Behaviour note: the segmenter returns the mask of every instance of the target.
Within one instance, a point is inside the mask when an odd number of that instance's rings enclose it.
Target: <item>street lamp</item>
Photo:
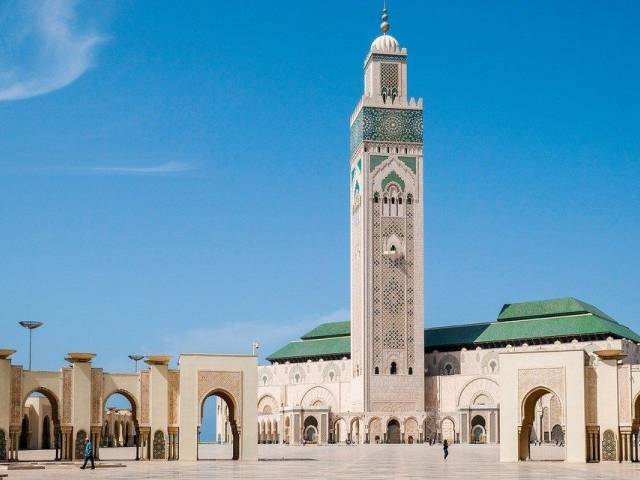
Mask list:
[[[37,328],[43,325],[43,322],[27,321],[20,321],[19,324],[23,327],[29,330],[29,366],[28,370],[31,371],[32,361],[32,331]]]
[[[135,354],[130,354],[132,355],[128,355],[128,358],[135,362],[135,371],[137,374],[137,367],[138,361],[142,360],[144,357],[143,355]]]

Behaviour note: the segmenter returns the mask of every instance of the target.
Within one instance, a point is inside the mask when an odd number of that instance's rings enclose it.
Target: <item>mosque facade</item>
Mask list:
[[[364,91],[350,119],[351,135],[349,163],[351,238],[351,321],[321,324],[267,357],[270,364],[258,368],[258,438],[261,443],[305,444],[310,443],[417,443],[447,440],[451,443],[502,443],[503,460],[530,459],[530,445],[551,444],[567,449],[563,458],[580,461],[608,458],[636,459],[640,403],[632,379],[640,374],[639,336],[594,306],[572,297],[503,305],[494,321],[424,329],[423,205],[423,100],[408,96],[408,53],[389,32],[388,14],[383,11],[381,35],[374,40],[364,62]],[[583,411],[569,436],[568,372],[572,370],[583,380],[579,396]],[[607,398],[598,388],[599,379],[607,376],[615,380],[610,387],[621,394]],[[527,368],[520,368],[505,381],[505,362],[515,363],[522,357]],[[615,411],[603,426],[598,418],[606,409]],[[564,365],[560,359],[568,355],[574,359]],[[545,386],[553,377],[557,388]],[[559,365],[544,369],[544,364]]]

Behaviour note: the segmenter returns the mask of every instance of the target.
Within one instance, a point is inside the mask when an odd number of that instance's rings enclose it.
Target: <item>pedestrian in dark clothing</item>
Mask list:
[[[443,443],[443,447],[444,457],[445,463],[447,460],[447,459],[449,452],[448,450],[449,446],[448,441],[446,438]]]
[[[90,440],[86,438],[84,448],[84,463],[81,469],[85,469],[89,460],[91,461],[91,469],[95,469],[93,450],[93,446]]]

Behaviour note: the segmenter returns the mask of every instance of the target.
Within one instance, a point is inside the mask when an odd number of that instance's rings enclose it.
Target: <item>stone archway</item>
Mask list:
[[[129,402],[131,409],[131,419],[132,425],[133,443],[132,447],[135,447],[135,461],[140,460],[141,456],[148,459],[152,459],[150,432],[142,432],[139,423],[138,405],[135,396],[129,391],[120,388],[109,392],[104,396],[102,407],[103,416],[108,409],[107,404],[110,398],[115,395],[119,395],[125,398]],[[117,440],[122,434],[125,442],[124,446],[127,446],[127,440],[123,425],[117,418],[113,423],[113,434],[115,438],[115,442],[113,446],[117,446]],[[101,436],[104,432],[105,428],[102,428],[97,439],[94,438],[94,453],[97,459],[101,458],[99,454],[100,450],[99,446],[102,442]],[[110,433],[108,424],[105,417],[105,425],[108,434]]]
[[[547,387],[543,386],[538,386],[529,391],[523,398],[521,406],[521,424],[518,430],[518,457],[520,461],[531,460],[531,441],[536,411],[536,406],[542,397],[546,395],[558,395],[554,391]]]
[[[475,415],[471,421],[471,437],[472,443],[477,444],[486,443],[486,423],[485,418],[481,415]]]
[[[387,426],[387,443],[393,444],[397,444],[401,443],[401,433],[400,424],[398,420],[394,418],[388,421]]]
[[[51,409],[50,416],[47,421],[49,432],[53,426],[53,448],[55,448],[55,456],[54,461],[65,459],[71,460],[72,449],[72,439],[68,434],[64,440],[63,438],[60,419],[61,405],[56,395],[50,389],[43,387],[38,387],[31,390],[23,396],[21,406],[25,405],[29,397],[35,394],[43,395],[49,403]],[[44,431],[44,421],[42,426]],[[66,446],[64,441],[66,439]]]
[[[199,424],[201,424],[204,413],[204,405],[208,398],[215,396],[221,399],[226,403],[228,411],[228,421],[231,432],[232,446],[232,460],[238,460],[240,457],[240,437],[241,433],[238,427],[239,410],[238,402],[231,393],[224,389],[220,388],[213,388],[203,395],[200,400],[199,412],[200,412]]]

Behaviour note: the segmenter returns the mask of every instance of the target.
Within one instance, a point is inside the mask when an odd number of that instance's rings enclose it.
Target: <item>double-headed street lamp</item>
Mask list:
[[[128,358],[135,362],[135,371],[137,374],[137,367],[138,361],[142,360],[144,357],[143,355],[135,354],[130,354],[132,355],[128,355]]]
[[[23,327],[29,330],[29,366],[28,370],[31,371],[32,361],[32,331],[37,328],[43,325],[43,322],[27,321],[20,321],[19,324]]]

